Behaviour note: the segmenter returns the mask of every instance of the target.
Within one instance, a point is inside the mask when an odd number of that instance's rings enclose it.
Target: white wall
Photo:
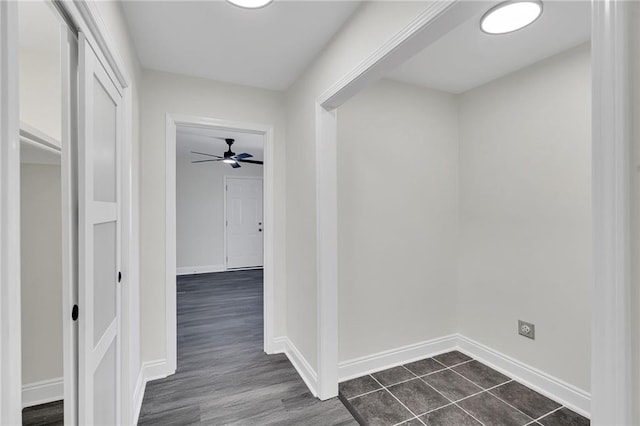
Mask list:
[[[339,360],[344,361],[455,333],[458,223],[458,113],[455,95],[382,79],[338,109],[339,330]]]
[[[233,169],[228,165],[220,162],[191,164],[192,159],[187,150],[183,152],[176,157],[176,211],[176,238],[177,270],[179,274],[193,273],[224,269],[225,260],[224,233],[224,176],[254,176],[263,177],[263,166],[247,163],[242,164],[241,168]],[[177,144],[184,143],[178,135]]]
[[[316,183],[315,178],[316,134],[315,111],[317,98],[401,29],[426,8],[428,2],[395,2],[366,2],[354,15],[326,48],[288,90],[286,96],[287,137],[286,190],[287,195],[286,204],[287,230],[286,252],[287,262],[286,278],[287,284],[287,335],[313,369],[317,368],[317,290],[316,239]]]
[[[62,266],[61,169],[59,165],[21,164],[21,281],[22,351],[22,380],[24,385],[42,381],[61,378],[63,373],[62,298]]]
[[[165,359],[166,322],[165,317],[165,290],[166,286],[165,267],[165,128],[167,113],[194,115],[240,122],[273,125],[275,149],[274,169],[275,173],[275,283],[275,336],[285,334],[285,223],[285,157],[284,142],[285,118],[283,105],[284,99],[283,93],[152,71],[145,71],[143,80],[142,119],[141,229],[142,303],[142,341],[143,361]]]
[[[61,81],[61,65],[59,47],[57,51],[46,51],[24,47],[19,49],[20,65],[20,120],[60,142],[61,138],[62,108]]]
[[[460,100],[460,157],[461,231],[458,300],[459,331],[464,335],[585,390],[590,390],[591,283],[592,267],[591,166],[591,86],[589,45],[584,45],[461,95]],[[536,326],[536,341],[517,335],[517,319],[533,322]]]

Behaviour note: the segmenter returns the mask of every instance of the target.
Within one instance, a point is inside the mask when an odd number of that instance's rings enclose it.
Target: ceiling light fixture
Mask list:
[[[500,3],[487,11],[481,19],[480,27],[482,31],[488,34],[504,34],[513,32],[521,29],[529,25],[535,21],[541,16],[543,8],[541,1],[535,0],[512,0]]]
[[[230,3],[236,6],[243,8],[252,9],[256,9],[264,7],[270,4],[274,0],[226,0]]]

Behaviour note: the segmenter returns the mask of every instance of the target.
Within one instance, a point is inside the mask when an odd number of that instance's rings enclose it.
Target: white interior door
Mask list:
[[[227,259],[227,269],[237,268],[263,267],[263,178],[245,178],[227,177],[225,187]]]
[[[120,170],[119,163],[122,134],[122,96],[85,38],[81,33],[79,38],[80,96],[79,120],[80,130],[78,159],[79,193],[79,420],[80,425],[120,425],[120,296],[119,272],[120,258]]]

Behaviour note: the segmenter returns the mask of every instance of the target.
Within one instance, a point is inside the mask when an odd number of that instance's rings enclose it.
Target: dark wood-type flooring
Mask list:
[[[196,424],[219,425],[356,425],[355,420],[337,398],[323,402],[312,396],[292,365],[284,355],[266,355],[263,351],[263,294],[261,270],[252,270],[178,277],[178,369],[176,375],[148,383],[139,420],[140,425],[189,425]]]
[[[23,426],[61,426],[64,424],[63,419],[64,414],[63,401],[57,401],[48,403],[22,409],[22,420]]]

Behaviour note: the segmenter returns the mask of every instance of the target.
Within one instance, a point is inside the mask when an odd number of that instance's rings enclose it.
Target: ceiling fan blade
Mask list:
[[[193,161],[190,163],[197,163],[210,162],[214,162],[221,161],[224,159],[220,158],[218,159],[200,160]]]
[[[204,153],[201,152],[191,151],[191,153],[196,154],[198,154],[212,157],[219,158],[224,158],[216,155]]]
[[[238,159],[239,162],[241,162],[255,164],[263,165],[263,161],[255,160],[250,160]]]
[[[230,166],[233,168],[239,168],[242,166],[237,162],[233,162],[235,163],[230,163]]]
[[[253,157],[253,155],[246,153],[242,153],[235,156],[237,159],[241,159]]]

